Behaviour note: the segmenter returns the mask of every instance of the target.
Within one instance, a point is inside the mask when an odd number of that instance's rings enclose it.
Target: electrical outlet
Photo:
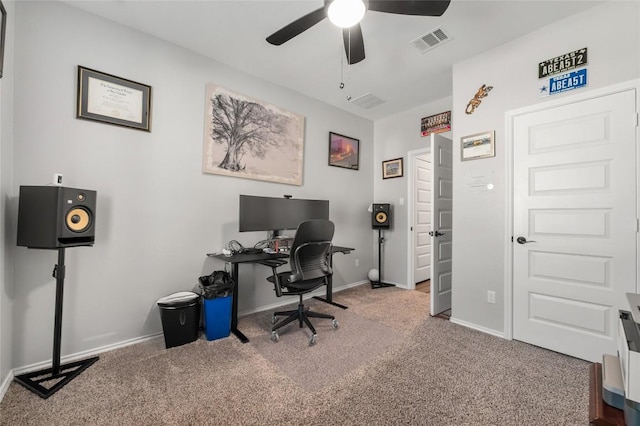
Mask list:
[[[359,267],[359,265],[360,263],[358,258],[356,258],[355,261],[355,267]]]
[[[494,291],[488,291],[487,294],[487,302],[493,304],[497,303],[496,302],[496,292]]]

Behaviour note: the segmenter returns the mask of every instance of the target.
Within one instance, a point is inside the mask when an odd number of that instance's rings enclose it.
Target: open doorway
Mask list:
[[[411,266],[410,281],[416,290],[421,289],[428,292],[425,288],[431,277],[431,239],[429,235],[431,228],[431,192],[432,188],[431,177],[431,152],[430,148],[421,150],[409,152],[409,206],[410,216],[409,221],[410,233],[409,237]]]
[[[451,309],[451,289],[452,193],[452,141],[439,135],[431,135],[429,147],[408,152],[409,167],[408,172],[408,247],[407,251],[408,267],[408,289],[416,289],[416,284],[429,280],[430,306],[430,315],[436,315]]]

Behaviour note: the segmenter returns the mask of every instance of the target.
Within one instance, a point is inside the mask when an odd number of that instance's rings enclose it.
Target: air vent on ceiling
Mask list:
[[[370,93],[368,93],[355,98],[350,100],[350,102],[361,107],[365,109],[369,109],[386,102],[381,99]]]
[[[416,39],[411,42],[421,53],[424,53],[451,40],[452,38],[443,27],[439,27]]]

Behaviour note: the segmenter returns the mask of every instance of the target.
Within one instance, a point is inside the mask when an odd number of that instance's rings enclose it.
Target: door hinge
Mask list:
[[[635,115],[635,127],[638,127],[639,123],[639,115],[637,112]]]
[[[640,218],[637,218],[636,221],[636,231],[637,233],[640,232]]]

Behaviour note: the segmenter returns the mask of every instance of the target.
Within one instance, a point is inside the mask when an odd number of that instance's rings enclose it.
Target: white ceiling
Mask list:
[[[404,16],[378,12],[367,12],[361,23],[365,46],[366,60],[349,67],[344,58],[341,31],[326,19],[283,45],[274,47],[265,41],[266,37],[296,19],[323,6],[323,0],[252,0],[164,1],[142,0],[80,1],[64,0],[65,3],[155,36],[266,80],[366,118],[376,120],[451,95],[452,88],[451,65],[570,15],[594,6],[603,1],[567,0],[510,0],[496,1],[474,0],[454,0],[442,17]],[[424,35],[437,27],[443,27],[453,40],[423,54],[411,44],[412,40]],[[364,109],[349,102],[346,97],[355,98],[370,92],[386,102],[370,109]],[[341,81],[345,83],[344,89],[338,88]]]

